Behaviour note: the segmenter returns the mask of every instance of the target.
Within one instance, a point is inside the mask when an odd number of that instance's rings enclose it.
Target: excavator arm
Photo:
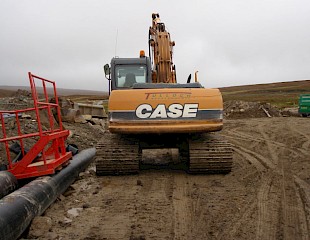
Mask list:
[[[171,41],[169,32],[166,29],[165,24],[161,22],[160,18],[158,13],[152,13],[152,25],[149,30],[149,43],[150,57],[152,49],[152,58],[151,56],[152,64],[152,83],[176,83],[176,75],[175,66],[172,59],[173,55],[173,47],[176,43],[173,41]]]

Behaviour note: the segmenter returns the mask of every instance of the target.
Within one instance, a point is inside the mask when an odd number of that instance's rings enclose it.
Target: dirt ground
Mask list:
[[[163,169],[157,170],[144,170],[139,175],[125,176],[108,176],[100,177],[96,176],[94,164],[90,166],[86,172],[81,173],[79,179],[51,206],[47,210],[41,220],[47,219],[51,220],[49,224],[40,223],[31,227],[40,228],[41,232],[30,231],[27,238],[52,239],[197,239],[309,239],[310,225],[310,118],[284,117],[269,118],[234,119],[225,121],[225,127],[222,132],[233,145],[234,151],[234,161],[232,173],[225,175],[190,175],[182,171],[175,171]],[[76,132],[83,131],[83,125],[80,124]],[[164,159],[172,155],[163,154]],[[95,143],[96,135],[90,146]],[[82,132],[76,134],[82,136]]]

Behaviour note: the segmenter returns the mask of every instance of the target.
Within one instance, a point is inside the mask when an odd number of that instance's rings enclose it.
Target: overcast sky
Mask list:
[[[21,85],[28,86],[27,72],[30,71],[37,75],[56,81],[56,87],[107,91],[108,83],[104,76],[102,65],[109,62],[113,56],[126,57],[138,57],[140,49],[148,50],[148,30],[151,23],[151,13],[158,12],[176,44],[174,51],[174,61],[176,65],[178,82],[185,82],[189,74],[198,70],[199,80],[205,87],[217,87],[310,79],[310,0],[193,0],[189,1],[177,0],[115,0],[111,1],[97,0],[0,0],[0,85]]]

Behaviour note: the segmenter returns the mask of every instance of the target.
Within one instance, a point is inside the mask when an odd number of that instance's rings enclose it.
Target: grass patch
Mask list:
[[[245,101],[250,102],[256,102],[269,103],[280,108],[291,107],[297,107],[298,103],[299,95],[302,94],[310,93],[310,80],[303,80],[305,81],[283,82],[279,83],[263,84],[232,87],[228,87],[220,89],[222,93],[224,101],[237,100]]]

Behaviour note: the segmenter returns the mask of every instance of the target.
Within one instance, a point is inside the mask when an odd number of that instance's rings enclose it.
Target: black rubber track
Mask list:
[[[188,140],[188,148],[186,147],[179,148],[180,158],[182,162],[187,163],[187,172],[194,174],[203,174],[218,173],[225,174],[231,172],[233,153],[231,144],[226,141],[223,137],[218,134],[206,133],[191,136]],[[139,139],[133,136],[113,134],[106,132],[102,139],[97,145],[96,149],[97,151],[95,160],[96,164],[96,171],[97,175],[118,175],[135,174],[139,172],[142,155],[139,149]]]
[[[141,154],[139,151],[139,144],[137,139],[124,135],[113,134],[106,132],[96,147],[96,156],[95,160],[96,168],[96,175],[117,175],[134,174],[139,172],[139,163],[141,158]]]
[[[230,172],[232,167],[233,152],[231,144],[227,142],[224,138],[218,134],[207,133],[195,136],[191,139],[189,139],[189,173],[197,174],[202,173],[221,173],[225,174]]]

